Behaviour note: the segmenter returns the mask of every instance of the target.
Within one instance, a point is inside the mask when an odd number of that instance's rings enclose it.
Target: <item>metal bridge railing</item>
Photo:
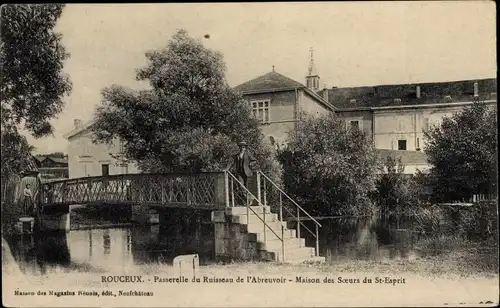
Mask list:
[[[107,202],[112,203],[140,203],[164,205],[168,204],[181,206],[214,208],[223,207],[225,203],[224,196],[224,172],[209,172],[196,174],[124,174],[101,177],[89,177],[47,182],[42,184],[42,204],[73,204]]]
[[[281,261],[285,261],[285,244],[284,237],[285,227],[282,220],[279,221],[281,236],[266,222],[266,214],[268,214],[265,206],[258,197],[257,197],[229,171],[225,171],[226,186],[228,189],[226,190],[227,194],[227,201],[226,205],[231,207],[238,206],[246,206],[246,214],[247,224],[250,224],[250,210],[263,224],[263,242],[266,243],[268,230],[272,232],[279,241],[281,241],[281,251],[282,249]],[[262,217],[250,206],[256,202],[258,206],[262,206],[263,210]]]
[[[262,188],[261,194],[263,199],[263,204],[267,206],[269,195],[272,195],[272,203],[278,203],[279,217],[279,221],[286,221],[285,216],[297,221],[297,237],[300,238],[302,228],[309,232],[315,239],[316,245],[316,256],[319,256],[319,228],[323,226],[306,211],[282,189],[266,175],[260,171],[258,171],[258,181],[261,181],[258,186]],[[306,217],[315,224],[315,232],[311,231],[301,220],[301,215],[302,218]]]

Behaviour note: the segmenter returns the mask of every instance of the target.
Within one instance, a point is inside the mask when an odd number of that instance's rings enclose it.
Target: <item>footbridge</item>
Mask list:
[[[101,204],[105,203],[120,204],[140,204],[145,206],[184,207],[203,209],[217,209],[227,206],[228,188],[227,174],[223,172],[208,172],[196,174],[122,174],[106,176],[77,178],[50,182],[42,184],[41,191],[41,201],[44,208],[59,207],[75,204]]]
[[[245,187],[240,178],[227,171],[192,174],[122,174],[98,177],[88,177],[54,181],[41,184],[40,199],[44,214],[63,213],[59,225],[63,229],[69,230],[70,205],[78,204],[83,205],[118,205],[123,204],[132,206],[132,215],[136,217],[147,215],[152,209],[167,208],[187,208],[212,211],[211,220],[214,225],[215,249],[216,259],[246,260],[303,261],[324,261],[319,255],[319,229],[321,225],[268,176],[258,170]],[[315,241],[315,247],[308,247],[303,236],[307,232]],[[312,221],[313,228],[306,226],[302,220]],[[296,222],[291,229],[287,223],[292,220]],[[149,219],[141,219],[142,223],[148,223]]]

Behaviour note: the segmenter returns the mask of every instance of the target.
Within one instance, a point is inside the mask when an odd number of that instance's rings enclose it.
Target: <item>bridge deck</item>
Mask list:
[[[42,204],[45,208],[76,204],[141,204],[153,206],[197,208],[204,209],[216,209],[226,207],[227,181],[223,172],[210,172],[212,173],[188,174],[129,174],[113,175],[105,177],[89,177],[55,181],[42,184]]]

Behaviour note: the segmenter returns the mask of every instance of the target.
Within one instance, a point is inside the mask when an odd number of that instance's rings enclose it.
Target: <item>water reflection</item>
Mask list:
[[[39,238],[24,235],[10,238],[12,250],[22,269],[32,271],[36,269],[43,273],[48,267],[57,265],[72,270],[81,268],[98,271],[125,271],[133,265],[157,262],[171,263],[176,255],[196,253],[200,255],[200,264],[213,263],[214,249],[213,225],[195,216],[188,219],[176,219],[161,226],[83,230],[72,231],[66,234],[47,234]],[[381,261],[389,259],[410,259],[418,256],[415,245],[419,235],[412,231],[411,223],[405,222],[383,222],[373,217],[350,219],[330,219],[321,221],[323,226],[320,230],[320,255],[325,256],[330,263],[342,260],[372,260]],[[315,247],[315,239],[304,230],[300,233],[306,237],[307,246]],[[304,223],[312,231],[314,226],[309,222]],[[292,222],[288,227],[295,227]]]
[[[342,260],[366,260],[381,261],[387,259],[411,259],[419,256],[419,252],[415,249],[415,245],[419,238],[419,234],[412,229],[411,220],[406,220],[394,222],[390,221],[382,221],[375,217],[367,217],[363,218],[352,218],[332,219],[320,220],[323,226],[320,230],[320,255],[325,256],[327,260],[331,262]],[[306,237],[306,244],[310,246],[315,246],[315,238],[306,232],[302,232]],[[304,222],[309,229],[314,230],[312,222]]]

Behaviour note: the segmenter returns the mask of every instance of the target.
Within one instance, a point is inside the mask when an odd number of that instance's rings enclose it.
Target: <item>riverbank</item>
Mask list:
[[[184,283],[160,283],[157,278],[177,278],[181,276],[179,269],[166,264],[157,263],[111,268],[105,270],[88,267],[83,270],[59,267],[49,268],[45,275],[25,275],[21,273],[4,240],[2,240],[2,252],[5,262],[2,266],[4,285],[3,292],[4,306],[32,306],[35,301],[39,307],[45,306],[56,307],[72,305],[89,306],[206,306],[276,306],[353,306],[452,305],[493,306],[498,298],[498,269],[477,266],[477,262],[471,262],[479,257],[472,250],[406,260],[393,260],[380,262],[364,260],[343,260],[333,263],[303,264],[253,263],[212,264],[200,267],[196,274],[201,283],[192,283],[193,272],[185,268],[182,273],[188,281]],[[72,296],[14,296],[15,289],[27,292],[62,292],[95,291],[101,294],[104,289],[113,292],[125,291],[150,292],[153,296],[100,297],[83,296],[76,299]],[[101,277],[118,275],[141,276],[143,283],[103,283]],[[283,283],[264,283],[265,278],[282,279]],[[254,277],[260,279],[260,283],[252,282]],[[384,282],[377,283],[377,278],[381,278]],[[297,276],[303,281],[311,282],[297,282]],[[236,282],[240,276],[244,282]],[[385,282],[388,276],[391,283]]]
[[[403,272],[398,272],[399,265],[395,268],[384,264],[385,270],[377,266],[370,271],[364,270],[369,264],[319,265],[286,265],[254,263],[246,264],[213,265],[201,267],[195,276],[201,279],[198,283],[192,281],[192,272],[185,270],[181,276],[175,267],[163,265],[151,266],[147,268],[140,266],[127,268],[125,272],[97,273],[51,271],[42,277],[31,277],[21,284],[8,281],[4,286],[4,303],[19,306],[32,305],[36,301],[38,307],[47,306],[55,307],[72,305],[87,306],[160,306],[164,307],[183,306],[202,306],[206,307],[239,306],[266,307],[299,306],[437,306],[445,305],[454,306],[494,306],[498,299],[498,276],[480,274],[466,277],[448,273],[447,275],[409,272],[406,268]],[[83,296],[76,299],[72,296],[35,296],[31,298],[16,296],[12,296],[15,288],[28,292],[61,292],[96,291],[100,296]],[[102,282],[102,275],[119,275],[140,276],[143,282],[139,283]],[[102,296],[102,291],[108,291],[118,294],[122,292],[146,292],[152,296]],[[163,282],[159,281],[163,279],[174,278],[178,281]]]

